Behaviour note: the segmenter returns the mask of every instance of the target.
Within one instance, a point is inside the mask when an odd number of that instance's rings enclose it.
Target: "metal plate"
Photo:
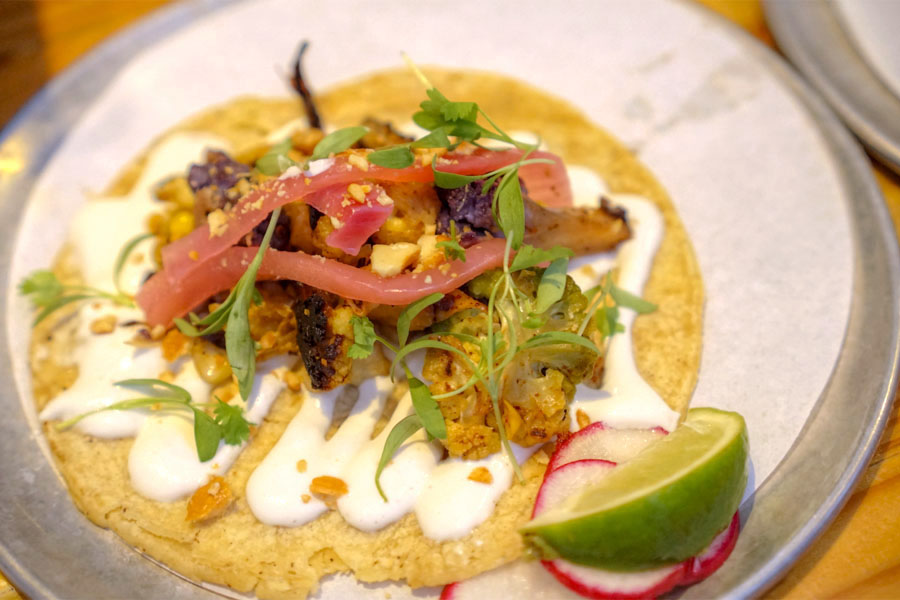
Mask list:
[[[843,345],[829,380],[789,453],[742,508],[743,532],[733,556],[714,577],[683,592],[684,597],[751,596],[769,587],[836,514],[872,453],[886,419],[896,386],[900,259],[889,217],[861,150],[817,97],[787,69],[778,57],[732,25],[706,15],[707,25],[738,40],[742,50],[767,68],[808,117],[829,163],[834,165],[850,223],[853,264],[852,302]],[[0,422],[0,550],[0,565],[14,583],[32,598],[125,598],[210,598],[210,593],[173,576],[123,546],[114,535],[92,526],[75,510],[49,462],[33,420],[12,387],[0,396],[0,405],[9,417]],[[7,266],[13,263],[14,243],[23,218],[22,198],[28,197],[40,173],[83,112],[132,57],[220,6],[208,2],[172,6],[101,46],[43,90],[9,126],[0,140],[0,153],[13,153],[24,161],[25,169],[0,180],[0,217],[5,235],[0,245],[0,259]],[[13,382],[12,354],[25,352],[9,335],[10,295],[0,298],[4,341],[0,376]],[[2,273],[7,289],[14,284],[7,267]],[[700,10],[678,4],[679,10]]]
[[[815,86],[872,153],[894,171],[900,174],[900,100],[882,81],[857,50],[842,25],[836,6],[824,0],[810,0],[803,2],[780,2],[776,0],[765,0],[765,10],[768,22],[780,48],[808,80]]]

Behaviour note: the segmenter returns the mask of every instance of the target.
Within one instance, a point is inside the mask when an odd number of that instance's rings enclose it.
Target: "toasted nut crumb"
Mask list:
[[[163,325],[155,325],[150,331],[150,338],[155,341],[161,340],[164,336],[166,332],[166,327]]]
[[[583,429],[591,424],[591,420],[589,416],[581,409],[577,409],[576,414],[576,420],[580,429]]]
[[[476,482],[486,484],[490,484],[494,481],[491,472],[487,468],[483,466],[479,466],[472,470],[468,477],[468,479]]]
[[[210,239],[224,234],[227,229],[227,216],[224,211],[220,209],[216,209],[207,215],[207,220],[210,233],[209,235]]]
[[[284,376],[284,381],[290,390],[295,392],[300,390],[302,385],[300,376],[292,371],[287,371]]]
[[[195,261],[199,259],[199,254],[196,250],[193,250],[189,251],[188,255],[190,259]]]
[[[301,496],[301,500],[302,500],[304,504],[309,503],[311,500],[311,496],[307,494],[302,494]]]
[[[224,513],[233,500],[230,488],[221,476],[213,476],[207,484],[199,489],[193,494],[188,502],[186,520],[191,523],[217,517]]]
[[[160,372],[157,378],[162,381],[169,383],[173,383],[175,379],[175,374],[169,370],[164,371]]]
[[[362,187],[359,184],[353,183],[349,185],[347,190],[351,197],[358,202],[361,203],[365,202],[365,193]]]
[[[99,335],[112,333],[114,331],[117,321],[115,315],[107,315],[94,320],[90,325],[90,331],[95,334]]]
[[[347,485],[341,478],[325,475],[316,477],[311,481],[309,489],[313,494],[325,496],[333,498],[339,497],[346,494],[349,491]]]
[[[350,154],[347,159],[350,164],[360,170],[365,171],[369,171],[369,164],[366,158],[357,154]]]
[[[307,468],[307,461],[304,459],[299,459],[296,464],[296,468],[299,473],[303,473],[306,472]]]

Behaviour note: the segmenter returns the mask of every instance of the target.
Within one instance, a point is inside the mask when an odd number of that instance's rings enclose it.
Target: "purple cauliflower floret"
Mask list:
[[[291,249],[290,238],[291,240],[291,220],[286,213],[281,213],[279,217],[271,238],[269,247],[276,250],[287,250]],[[271,219],[271,213],[251,231],[249,235],[248,246],[260,246]]]
[[[455,221],[459,230],[464,231],[467,227],[473,232],[480,236],[488,232],[499,233],[493,218],[491,208],[494,189],[493,188],[486,193],[482,192],[483,182],[478,181],[467,184],[462,187],[450,190],[437,188],[438,196],[443,205],[437,219],[437,233],[446,235],[450,230],[450,220]]]
[[[234,160],[225,153],[217,150],[208,150],[205,163],[191,165],[188,176],[188,184],[195,193],[201,189],[214,185],[220,193],[234,186],[242,176],[250,173],[250,167]]]

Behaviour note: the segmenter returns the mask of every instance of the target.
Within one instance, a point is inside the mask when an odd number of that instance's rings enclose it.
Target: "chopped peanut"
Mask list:
[[[150,337],[153,341],[160,341],[164,336],[166,332],[166,327],[163,325],[156,325],[149,331]]]
[[[301,499],[304,504],[306,504],[310,502],[312,498],[309,494],[301,494]]]
[[[487,468],[483,466],[477,467],[469,474],[468,479],[476,482],[486,484],[490,484],[494,481],[491,472]]]
[[[115,315],[107,315],[94,320],[90,325],[90,329],[92,333],[99,335],[112,333],[114,331],[117,321]]]
[[[284,376],[284,381],[287,386],[290,390],[295,392],[300,390],[302,383],[301,379],[299,375],[292,371],[287,371]]]
[[[342,479],[327,475],[316,477],[310,482],[309,491],[318,496],[331,508],[336,508],[336,502],[338,497],[345,495],[348,491],[347,485]]]
[[[581,409],[577,409],[576,414],[576,420],[580,429],[583,429],[591,424],[591,420],[589,416]]]
[[[221,476],[213,476],[207,484],[200,488],[193,494],[188,502],[186,520],[191,523],[221,516],[233,500],[230,488]]]
[[[347,158],[349,164],[360,170],[365,171],[369,171],[369,165],[368,160],[364,157],[358,154],[352,153]]]
[[[175,374],[169,370],[165,370],[158,374],[157,380],[158,379],[167,383],[173,383],[175,379]]]
[[[351,197],[358,202],[361,203],[365,202],[365,192],[362,186],[356,183],[353,183],[349,185],[347,190]]]
[[[299,473],[303,473],[306,472],[307,468],[307,461],[304,459],[299,459],[296,464],[296,468]]]
[[[216,209],[207,215],[207,220],[209,227],[210,235],[210,239],[224,234],[227,227],[227,215],[220,209]]]

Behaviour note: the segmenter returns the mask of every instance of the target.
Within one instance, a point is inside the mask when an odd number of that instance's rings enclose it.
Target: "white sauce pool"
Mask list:
[[[491,515],[499,498],[513,482],[513,468],[504,452],[476,461],[453,459],[440,461],[442,450],[420,431],[405,442],[382,473],[380,481],[389,501],[384,502],[375,487],[374,476],[386,437],[395,423],[413,412],[409,395],[403,397],[383,432],[371,438],[392,386],[388,378],[380,376],[361,385],[355,408],[330,440],[325,439],[336,401],[343,389],[326,392],[305,392],[302,406],[274,447],[249,478],[246,495],[251,511],[262,523],[297,527],[322,515],[329,507],[309,491],[313,478],[326,475],[343,479],[349,491],[337,500],[337,508],[348,523],[364,531],[377,531],[413,511],[425,535],[435,540],[461,539]],[[42,410],[41,420],[64,420],[136,395],[111,384],[124,378],[155,377],[168,368],[177,373],[175,383],[189,390],[195,398],[207,398],[211,388],[198,377],[190,359],[171,366],[162,358],[159,348],[139,349],[124,343],[134,335],[134,328],[120,325],[141,318],[140,312],[99,301],[84,307],[79,333],[79,380]],[[215,458],[202,463],[197,458],[191,414],[135,410],[103,412],[80,421],[79,431],[102,438],[135,437],[128,463],[133,487],[144,496],[158,501],[173,501],[190,495],[213,475],[226,472],[243,448],[221,444]],[[206,147],[225,148],[219,139],[177,133],[166,140],[151,156],[143,176],[128,197],[88,203],[76,219],[71,235],[88,285],[112,290],[112,259],[127,240],[144,231],[147,215],[159,209],[151,190],[163,178],[184,172],[187,163],[200,161]],[[674,428],[679,418],[637,373],[629,333],[614,336],[608,348],[604,389],[578,388],[573,407],[614,426]],[[612,195],[610,200],[627,208],[634,238],[621,246],[618,256],[602,255],[573,260],[570,272],[582,288],[591,287],[614,263],[620,267],[620,287],[640,295],[663,232],[662,218],[650,202],[634,196]],[[260,365],[247,411],[248,421],[260,423],[283,387],[277,372],[292,361],[286,357]],[[596,204],[599,194],[607,192],[604,181],[587,168],[568,168],[577,204]],[[134,251],[144,259],[129,261],[122,278],[125,289],[134,292],[152,266],[150,242],[143,243]],[[110,335],[91,334],[90,322],[112,313],[120,324]],[[489,470],[492,481],[488,485],[467,479],[477,466]],[[513,447],[518,462],[524,462],[537,448]],[[619,318],[629,332],[634,318],[633,311],[623,310]],[[292,129],[287,128],[273,137],[286,137]],[[326,160],[310,167],[327,168]],[[96,236],[97,231],[109,232],[109,236]]]

